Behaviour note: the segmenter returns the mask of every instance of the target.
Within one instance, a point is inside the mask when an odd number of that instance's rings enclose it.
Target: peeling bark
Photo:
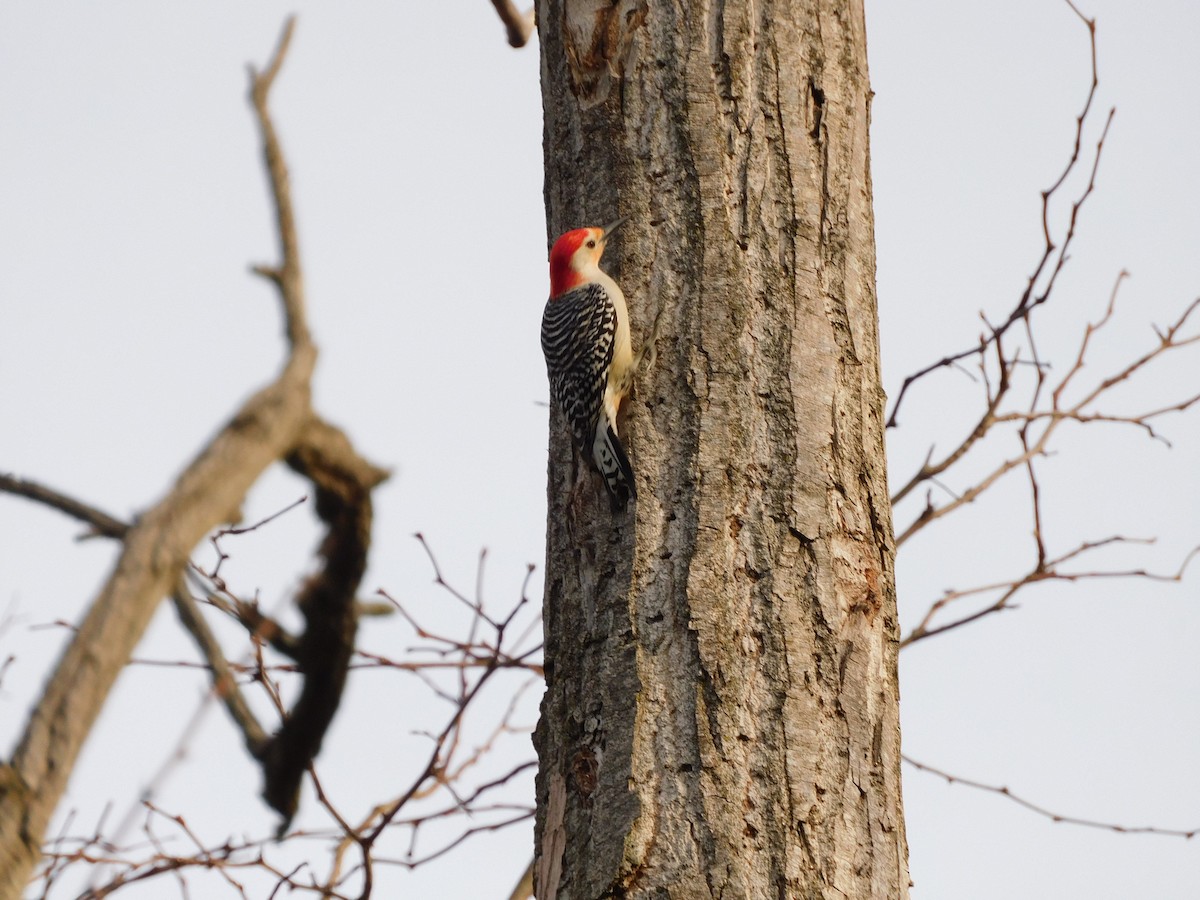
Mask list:
[[[862,4],[817,0],[692,4],[543,0],[538,4],[545,116],[546,192],[549,232],[630,216],[604,260],[629,297],[636,348],[660,311],[663,323],[656,368],[641,374],[622,426],[638,478],[639,501],[624,514],[610,515],[600,485],[572,451],[568,431],[555,414],[551,421],[545,622],[547,690],[538,731],[538,897],[904,898],[909,888],[900,788],[894,549],[884,461],[868,143],[869,97]]]

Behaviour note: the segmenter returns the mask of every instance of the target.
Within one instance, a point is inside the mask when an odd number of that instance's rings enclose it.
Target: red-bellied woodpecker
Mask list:
[[[617,434],[617,414],[622,400],[630,390],[634,369],[627,305],[620,287],[598,267],[606,241],[622,220],[601,228],[582,228],[567,232],[557,239],[550,254],[551,291],[542,319],[541,340],[547,366],[552,400],[568,419],[577,447],[603,477],[614,511],[624,509],[630,497],[636,497],[633,472]]]

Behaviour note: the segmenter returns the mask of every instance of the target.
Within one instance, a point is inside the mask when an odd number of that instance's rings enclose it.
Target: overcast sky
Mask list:
[[[124,1],[0,5],[0,469],[40,480],[126,518],[147,507],[247,394],[273,376],[283,352],[277,301],[247,265],[274,260],[275,240],[246,92],[245,63],[266,60],[287,12],[299,11],[298,32],[272,102],[292,171],[313,329],[321,349],[315,404],[395,477],[376,494],[378,526],[365,588],[382,587],[449,628],[455,613],[411,533],[423,531],[448,574],[470,590],[480,549],[489,549],[484,591],[498,609],[518,596],[527,563],[543,562],[547,383],[536,335],[547,287],[537,47],[510,50],[489,3],[210,3],[184,6]],[[886,387],[893,398],[905,374],[976,339],[981,309],[996,320],[1012,306],[1041,251],[1040,198],[1067,160],[1090,76],[1087,32],[1061,0],[868,2],[879,289]],[[1200,828],[1199,566],[1179,585],[1122,580],[1036,587],[1014,611],[906,649],[901,661],[904,748],[914,759],[1011,790],[1057,813],[1131,826]],[[1086,374],[1099,376],[1152,345],[1154,334],[1200,292],[1199,6],[1184,0],[1080,0],[1099,23],[1100,90],[1086,140],[1094,143],[1109,106],[1118,109],[1072,257],[1039,333],[1041,355],[1068,366],[1085,322],[1100,317],[1119,270],[1130,270],[1114,323],[1098,342]],[[1194,898],[1200,890],[1197,843],[1056,824],[1008,801],[904,768],[914,899]],[[1069,429],[1041,470],[1050,552],[1116,534],[1160,539],[1104,558],[1102,567],[1172,571],[1200,537],[1200,414],[1163,419],[1174,449],[1118,426]],[[0,744],[6,753],[66,633],[46,623],[77,620],[113,561],[113,546],[72,542],[80,527],[52,512],[0,495],[0,659],[15,655],[0,688]],[[109,803],[124,811],[174,745],[204,691],[196,670],[139,666],[127,670],[84,754],[66,802],[86,832]],[[438,727],[444,711],[417,680],[392,672],[357,673],[318,765],[327,788],[353,819],[406,785],[425,742],[410,732]],[[938,594],[1013,573],[1031,562],[1027,491],[1019,478],[903,547],[898,564],[902,623],[911,628]],[[229,834],[265,835],[274,827],[235,732],[215,710],[158,801],[216,844]],[[379,896],[503,899],[530,857],[531,826],[479,838],[446,860],[414,872],[384,867]],[[974,424],[978,386],[961,373],[941,376],[907,399],[901,427],[888,433],[893,485]],[[303,510],[237,542],[224,575],[271,606],[298,584],[316,533]],[[1194,351],[1120,392],[1122,410],[1164,406],[1200,389],[1200,359]],[[137,653],[144,660],[195,659],[165,607]],[[250,521],[286,506],[305,491],[300,481],[274,472],[256,489],[246,512]],[[414,642],[402,621],[365,622],[360,645],[396,657]],[[531,753],[526,735],[512,736],[503,752],[514,762]],[[223,896],[219,883],[196,879],[193,897]],[[307,793],[302,825],[327,827]],[[517,717],[533,725],[539,690],[532,690]],[[920,512],[921,496],[896,511],[898,528]],[[169,897],[165,880],[127,897]],[[531,797],[529,777],[510,796]]]

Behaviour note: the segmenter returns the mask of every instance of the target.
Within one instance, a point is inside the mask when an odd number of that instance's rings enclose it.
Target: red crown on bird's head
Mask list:
[[[551,299],[557,297],[586,281],[584,276],[579,272],[574,264],[577,252],[590,240],[600,243],[604,233],[601,228],[580,228],[566,232],[556,240],[550,254]]]

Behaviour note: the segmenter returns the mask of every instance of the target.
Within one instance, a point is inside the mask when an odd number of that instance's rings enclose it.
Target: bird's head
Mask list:
[[[603,228],[593,227],[581,228],[566,232],[556,240],[550,253],[551,299],[558,297],[575,287],[594,280],[599,271],[599,262],[604,251],[607,239],[622,223],[624,219],[619,219]]]

